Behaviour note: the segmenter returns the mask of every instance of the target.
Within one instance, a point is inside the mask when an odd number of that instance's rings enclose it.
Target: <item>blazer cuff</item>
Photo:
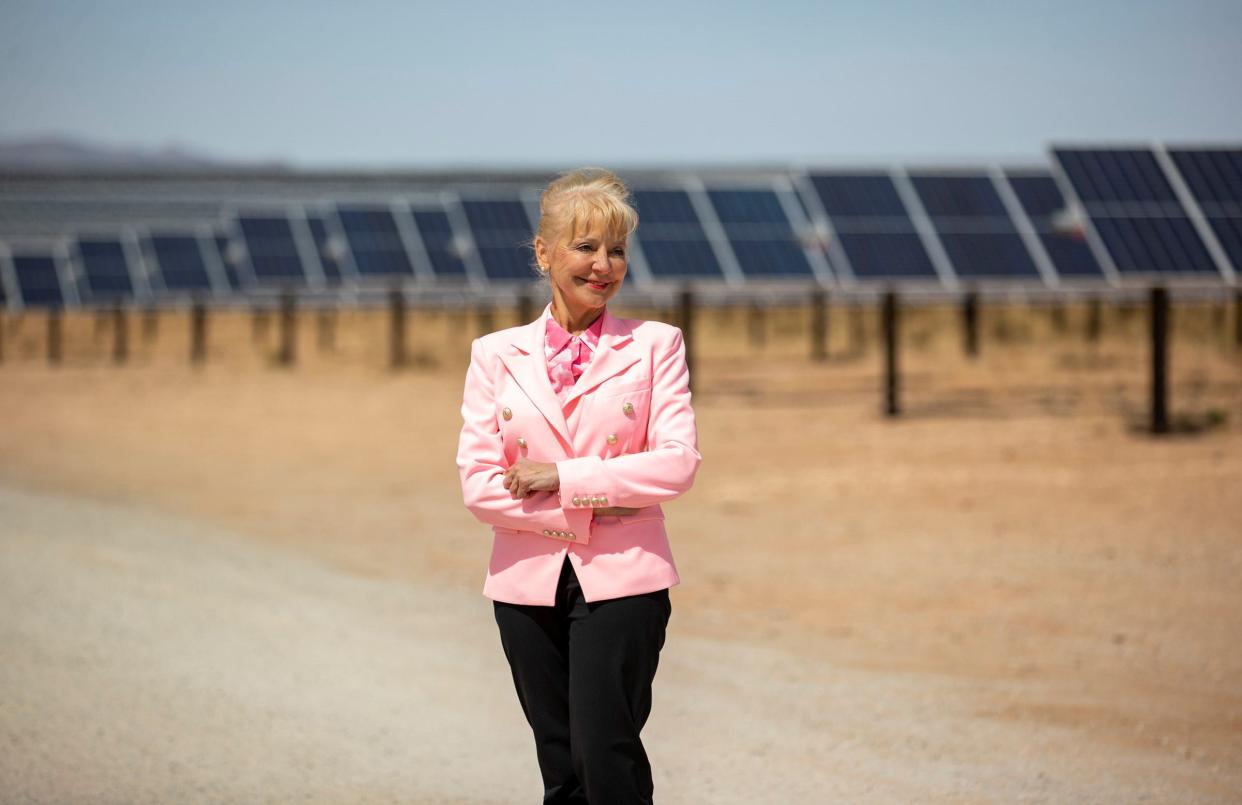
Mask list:
[[[543,529],[541,533],[546,537],[581,544],[588,544],[590,539],[590,533],[593,522],[593,511],[589,509],[568,510],[562,511],[567,527],[563,529],[555,528]]]
[[[609,496],[612,492],[602,458],[594,456],[586,456],[556,461],[559,479],[559,494],[561,505],[567,516],[574,510],[585,510],[620,505],[609,500]]]

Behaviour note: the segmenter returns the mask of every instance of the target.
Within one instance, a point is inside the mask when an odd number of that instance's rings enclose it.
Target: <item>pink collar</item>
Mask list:
[[[543,314],[546,321],[545,340],[550,354],[554,355],[560,352],[574,337],[560,325],[550,313],[550,303]],[[594,352],[598,346],[605,314],[601,312],[594,322],[578,337]]]

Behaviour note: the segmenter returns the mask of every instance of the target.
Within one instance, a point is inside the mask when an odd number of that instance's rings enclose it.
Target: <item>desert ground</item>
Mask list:
[[[1233,310],[1212,303],[1175,309],[1171,370],[1174,434],[1155,438],[1143,431],[1148,392],[1143,310],[1107,307],[1099,341],[1084,339],[1085,308],[1070,306],[1063,319],[1019,304],[985,309],[981,355],[965,358],[953,308],[909,310],[902,320],[903,416],[882,417],[875,313],[832,308],[827,361],[809,360],[806,310],[703,310],[694,328],[694,400],[704,461],[693,490],[664,509],[680,576],[645,738],[660,803],[1005,802],[1240,802],[1242,789],[1242,350],[1233,344]],[[61,363],[46,362],[46,326],[39,314],[4,318],[0,386],[0,801],[536,803],[541,793],[534,753],[481,588],[491,534],[462,508],[454,461],[462,384],[472,334],[515,323],[513,312],[413,311],[407,324],[410,365],[394,371],[386,360],[387,321],[382,308],[300,318],[295,365],[275,366],[276,323],[244,312],[212,312],[207,363],[190,365],[185,311],[129,320],[126,363],[114,364],[112,319],[83,313],[65,317]]]

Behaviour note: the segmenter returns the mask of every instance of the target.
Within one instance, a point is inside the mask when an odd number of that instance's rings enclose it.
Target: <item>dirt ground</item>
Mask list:
[[[672,802],[763,801],[738,798],[768,766],[825,782],[808,801],[1238,801],[1242,795],[1242,361],[1221,307],[1178,311],[1172,362],[1174,435],[1155,439],[1142,431],[1147,394],[1142,312],[1108,310],[1103,341],[1087,344],[1081,334],[1083,310],[1069,310],[1065,330],[1041,311],[986,312],[982,357],[965,360],[951,310],[912,311],[903,322],[903,418],[882,418],[873,316],[833,309],[827,362],[810,362],[801,312],[708,312],[696,330],[695,403],[704,462],[693,491],[664,509],[681,577],[649,732],[668,741],[652,748],[658,787]],[[274,322],[257,327],[247,314],[213,317],[207,366],[188,366],[185,317],[163,315],[153,333],[134,320],[126,365],[110,365],[111,324],[85,315],[66,321],[62,363],[46,365],[41,320],[5,321],[5,362],[0,365],[0,488],[117,509],[133,519],[168,517],[228,531],[278,553],[308,558],[352,577],[442,594],[446,607],[473,600],[481,587],[491,535],[463,509],[453,460],[464,365],[479,316],[415,315],[410,324],[412,367],[393,372],[385,366],[383,312],[341,314],[330,331],[302,322],[295,368],[273,367]],[[692,700],[664,705],[670,721],[686,707],[713,715],[716,740],[697,743],[661,717],[660,685]],[[514,707],[468,714],[479,723],[521,720]],[[11,558],[27,545],[0,528]],[[712,668],[678,662],[679,642],[686,651]]]

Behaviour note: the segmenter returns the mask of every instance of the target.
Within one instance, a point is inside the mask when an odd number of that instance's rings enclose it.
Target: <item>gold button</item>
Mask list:
[[[572,505],[577,506],[581,505],[580,500],[580,498],[576,496],[575,495],[572,499]]]
[[[543,535],[547,536],[551,536],[551,532],[548,528],[543,530]]]
[[[576,534],[573,532],[569,532],[568,537],[572,540],[576,540]]]
[[[562,530],[563,531],[558,531],[557,534],[559,537],[564,538],[568,535],[567,532]]]
[[[527,444],[526,440],[522,437],[517,438],[517,443],[520,448],[526,448]]]
[[[634,412],[634,408],[632,402],[626,402],[623,406],[623,412],[627,415],[632,415]]]
[[[601,496],[601,504],[606,507],[609,505],[606,496]]]
[[[600,504],[600,498],[597,496],[593,496],[591,500],[593,506],[599,506]]]
[[[508,407],[504,407],[502,410],[502,416],[505,421],[512,419],[512,410]]]
[[[609,434],[606,439],[608,444],[616,444],[618,440],[617,434]]]

